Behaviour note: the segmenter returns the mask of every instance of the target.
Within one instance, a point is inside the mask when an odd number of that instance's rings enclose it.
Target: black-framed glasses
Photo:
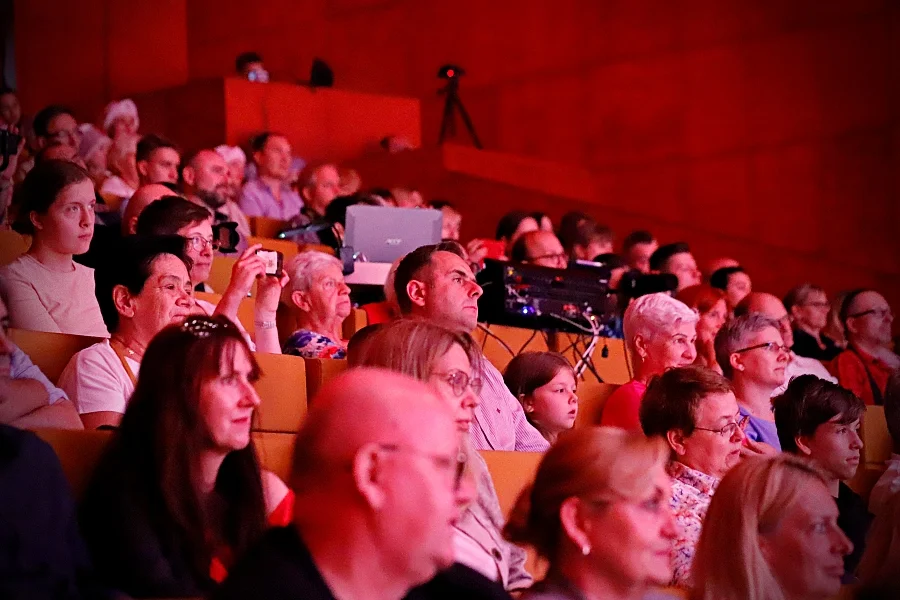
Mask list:
[[[866,316],[871,315],[876,315],[880,319],[884,319],[893,316],[891,308],[881,308],[879,309],[872,309],[866,310],[861,312],[848,315],[848,318],[857,318]]]
[[[738,422],[731,421],[722,427],[717,429],[695,426],[694,429],[696,430],[713,432],[723,437],[731,438],[738,429],[744,431],[749,423],[750,415],[743,415]]]
[[[219,246],[218,241],[198,235],[185,238],[188,243],[195,252],[203,252],[208,246],[214,251],[218,250]]]
[[[443,379],[443,380],[450,385],[455,396],[460,397],[465,393],[466,388],[470,388],[475,395],[479,395],[483,387],[483,380],[477,377],[471,377],[462,371],[456,370],[444,373],[438,372],[433,374]]]
[[[198,338],[203,339],[207,338],[215,331],[220,329],[224,330],[235,329],[235,326],[231,322],[224,318],[215,318],[202,315],[194,315],[186,318],[181,327],[182,331],[189,333]]]
[[[527,258],[530,262],[534,262],[540,260],[550,259],[558,261],[565,263],[568,263],[568,255],[564,253],[555,253],[551,254],[546,254]]]
[[[766,349],[766,351],[772,354],[790,353],[790,347],[776,342],[766,342],[764,343],[758,344],[745,348],[733,351],[733,353],[739,354],[762,348]]]
[[[397,444],[378,444],[379,449],[389,452],[405,452],[409,454],[430,459],[439,469],[453,469],[453,492],[459,491],[466,471],[467,459],[466,454],[461,450],[452,458],[445,455],[435,454],[409,446]]]

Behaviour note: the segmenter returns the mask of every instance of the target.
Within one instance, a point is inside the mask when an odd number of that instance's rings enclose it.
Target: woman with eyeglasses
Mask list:
[[[266,263],[255,253],[263,247],[257,243],[242,252],[235,263],[228,286],[217,305],[195,298],[195,313],[226,316],[241,329],[250,344],[252,350],[277,354],[281,353],[276,322],[276,314],[282,289],[287,283],[288,277],[266,276]],[[191,280],[197,291],[208,292],[214,291],[207,285],[217,247],[213,234],[213,216],[207,208],[177,196],[166,196],[150,204],[141,212],[136,225],[137,233],[143,235],[179,235],[185,239],[186,254],[191,261]],[[241,326],[237,316],[241,301],[247,298],[254,282],[258,283],[254,304],[254,337],[252,341]]]
[[[771,399],[773,392],[785,382],[787,365],[790,359],[790,349],[785,345],[777,322],[759,313],[750,313],[735,318],[724,325],[715,338],[715,348],[717,360],[724,374],[732,383],[742,417],[750,416],[746,431],[746,443],[749,451],[763,454],[781,450],[773,413]]]
[[[504,540],[501,534],[504,520],[491,476],[481,455],[473,449],[469,434],[482,385],[472,367],[481,357],[476,344],[469,335],[455,332],[425,320],[400,320],[382,325],[368,335],[353,354],[354,361],[351,366],[379,367],[404,373],[429,384],[439,396],[454,409],[462,449],[467,457],[468,485],[474,480],[476,495],[455,525],[455,560],[500,583],[509,591],[527,588],[533,580],[524,567],[526,556],[522,549]]]
[[[848,340],[848,347],[831,364],[830,369],[842,386],[852,391],[868,405],[882,405],[888,380],[894,371],[900,368],[900,357],[891,350],[893,314],[891,308],[883,296],[874,290],[858,289],[848,293],[841,306],[840,315]]]
[[[665,440],[672,452],[667,470],[672,479],[671,505],[679,531],[670,552],[673,570],[672,586],[691,587],[691,564],[709,504],[721,478],[739,462],[743,449],[744,433],[749,417],[741,415],[730,382],[718,373],[701,366],[693,366],[672,369],[652,380],[643,399],[640,417],[643,430],[648,437],[659,437]]]
[[[118,430],[101,459],[86,492],[81,509],[81,527],[97,571],[105,584],[134,598],[204,596],[226,577],[228,569],[270,526],[284,526],[291,521],[293,495],[276,475],[261,470],[250,434],[251,424],[260,401],[253,385],[260,375],[257,363],[239,330],[225,317],[190,316],[183,324],[168,326],[155,337],[146,350],[138,383]]]
[[[670,480],[665,470],[668,450],[663,440],[616,428],[590,427],[566,433],[544,455],[532,484],[521,493],[504,531],[510,541],[531,545],[550,564],[546,577],[522,595],[521,600],[579,600],[588,599],[621,600],[671,597],[653,592],[651,588],[667,585],[671,579],[670,548],[676,535],[676,527],[668,501],[671,494]]]
[[[95,295],[94,271],[75,262],[72,257],[88,252],[94,233],[95,214],[94,209],[96,202],[93,183],[85,170],[71,162],[58,160],[45,160],[36,165],[25,178],[19,194],[21,202],[13,229],[33,238],[28,252],[0,269],[0,280],[7,303],[12,328],[109,338]]]
[[[829,337],[823,331],[826,327],[831,306],[824,289],[809,283],[805,283],[790,290],[783,300],[785,308],[790,316],[793,326],[793,334],[794,342],[792,349],[795,354],[804,357],[812,358],[822,361],[830,361],[841,352],[841,348]]]

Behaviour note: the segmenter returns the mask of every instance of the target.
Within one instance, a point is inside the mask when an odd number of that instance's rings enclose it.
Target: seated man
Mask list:
[[[519,262],[560,269],[565,269],[568,264],[568,256],[564,250],[562,245],[554,233],[540,230],[528,232],[519,237],[513,245],[510,256],[511,262]]]
[[[163,197],[173,195],[173,193],[167,186],[160,184],[150,184],[139,187],[127,203],[127,205],[123,211],[121,226],[123,236],[136,234],[137,230],[137,222],[140,215],[148,205]]]
[[[734,312],[735,318],[751,313],[758,313],[776,322],[783,341],[784,346],[790,349],[794,343],[793,331],[790,318],[781,300],[772,294],[755,292],[747,295],[735,308]],[[825,367],[817,360],[799,356],[791,350],[789,350],[789,362],[786,367],[786,374],[784,383],[776,388],[773,393],[773,397],[783,392],[792,378],[805,374],[809,374],[837,384],[837,379],[831,375]]]
[[[251,141],[251,148],[253,152],[253,159],[258,169],[258,177],[244,184],[239,205],[244,214],[249,217],[264,217],[288,222],[298,216],[304,205],[300,195],[291,188],[289,180],[292,157],[290,141],[283,135],[272,132],[265,132],[254,137]]]
[[[82,425],[73,405],[62,390],[53,385],[27,355],[7,338],[9,318],[5,302],[0,297],[0,422],[22,428],[82,429]]]
[[[777,430],[783,451],[806,457],[816,464],[829,479],[831,495],[836,499],[839,512],[838,524],[853,544],[853,552],[844,558],[845,583],[852,582],[856,567],[865,549],[866,536],[871,520],[864,500],[844,483],[856,474],[861,458],[862,441],[859,435],[860,421],[866,409],[862,401],[849,390],[811,375],[803,375],[792,380],[784,393],[773,400]]]
[[[673,566],[673,585],[691,587],[691,565],[708,507],[719,481],[740,459],[747,417],[742,417],[730,382],[716,372],[701,366],[692,365],[669,370],[651,381],[644,396],[640,411],[641,426],[646,436],[662,436],[673,451],[668,470],[673,480],[670,504],[674,512],[678,533],[670,553]]]
[[[500,587],[471,570],[456,564],[452,572],[466,573],[466,582],[479,588],[449,582],[449,573],[438,573],[454,564],[453,527],[464,504],[471,500],[471,490],[463,484],[458,437],[452,412],[425,384],[401,374],[358,367],[328,383],[310,405],[310,411],[297,437],[290,486],[296,494],[293,526],[270,530],[229,572],[229,576],[211,598],[218,600],[258,597],[273,600],[302,599],[373,598],[399,600],[420,584],[429,583],[409,594],[409,598],[508,598]]]
[[[235,64],[235,68],[237,75],[250,81],[264,83],[269,82],[269,74],[264,67],[262,56],[253,51],[240,54],[236,59]]]
[[[503,216],[499,221],[496,230],[495,239],[502,242],[505,246],[504,256],[509,256],[513,245],[520,236],[530,231],[536,231],[540,229],[538,224],[532,216],[523,211],[511,211]]]
[[[566,236],[563,229],[560,230],[560,240],[571,259],[593,261],[598,255],[613,253],[613,233],[609,228],[601,225],[591,218],[580,221]]]
[[[752,292],[752,282],[749,276],[743,268],[739,266],[727,267],[719,269],[710,275],[710,286],[724,292],[728,308],[732,311],[744,298]]]
[[[642,230],[638,230],[629,234],[623,242],[623,249],[622,253],[628,264],[629,268],[636,270],[644,274],[650,273],[650,258],[659,246],[656,240],[650,232]]]
[[[80,146],[81,136],[77,122],[71,109],[60,105],[51,105],[44,108],[36,114],[33,123],[36,147],[40,150],[58,145],[69,146],[75,154]]]
[[[249,222],[238,206],[228,200],[230,194],[228,181],[229,177],[228,166],[223,158],[214,150],[204,149],[195,154],[183,169],[183,188],[187,199],[209,209],[213,215],[213,223],[216,225],[227,222],[234,222],[240,239],[236,247],[241,252],[247,248],[247,239],[251,234]]]
[[[154,134],[148,134],[141,138],[137,145],[135,158],[141,186],[153,183],[161,183],[178,184],[179,167],[181,162],[180,152],[174,143],[161,136]]]
[[[884,397],[884,410],[887,427],[892,441],[892,455],[886,462],[886,470],[880,477],[870,493],[869,510],[874,515],[878,516],[887,505],[890,498],[894,495],[900,493],[900,370],[889,379]]]
[[[452,329],[469,334],[476,328],[478,316],[478,299],[482,293],[481,287],[477,284],[470,268],[454,243],[443,243],[419,248],[402,258],[395,274],[394,287],[401,314],[408,317],[432,320]],[[484,384],[480,394],[480,403],[475,409],[471,429],[473,444],[476,449],[490,450],[543,451],[550,445],[527,420],[522,406],[508,390],[501,374],[483,355],[478,368]]]
[[[659,247],[651,256],[649,265],[652,272],[675,275],[678,279],[677,292],[685,288],[701,283],[701,275],[694,257],[691,252],[690,247],[685,242],[677,242]]]
[[[298,225],[307,224],[324,219],[329,205],[339,195],[340,177],[337,166],[330,163],[307,165],[300,175],[300,191],[304,204],[301,214],[294,222]]]

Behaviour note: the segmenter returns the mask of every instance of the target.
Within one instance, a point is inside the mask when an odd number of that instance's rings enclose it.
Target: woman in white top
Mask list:
[[[47,160],[38,163],[25,179],[21,191],[22,203],[14,228],[21,233],[31,235],[33,240],[28,252],[0,270],[0,282],[6,294],[12,327],[23,329],[100,337],[109,337],[95,295],[94,270],[74,262],[73,256],[87,252],[93,236],[95,218],[94,207],[96,203],[93,184],[87,172],[73,163],[59,160]]]
[[[113,333],[111,338],[89,347],[75,354],[60,377],[59,384],[75,405],[86,429],[118,425],[134,390],[144,352],[153,337],[167,325],[181,322],[192,310],[192,287],[182,241],[178,236],[161,237],[126,238],[110,264],[98,273],[98,288],[101,294],[101,307]]]

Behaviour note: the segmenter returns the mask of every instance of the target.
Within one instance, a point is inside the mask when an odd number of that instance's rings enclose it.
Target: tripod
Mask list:
[[[454,110],[458,111],[468,132],[472,139],[474,145],[478,150],[483,148],[470,118],[459,96],[459,80],[457,76],[449,78],[446,86],[439,91],[439,94],[445,94],[446,98],[438,143],[443,144],[448,133],[452,136],[455,136],[456,131]]]

